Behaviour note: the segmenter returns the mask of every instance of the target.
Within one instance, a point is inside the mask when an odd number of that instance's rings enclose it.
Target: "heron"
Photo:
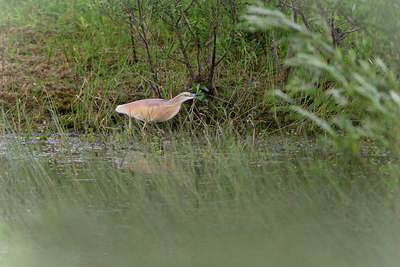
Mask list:
[[[183,92],[171,99],[144,99],[117,106],[116,112],[125,114],[129,116],[129,129],[131,129],[131,118],[133,117],[136,119],[144,122],[144,125],[141,130],[144,136],[144,129],[147,123],[152,122],[163,122],[169,120],[175,116],[179,112],[182,103],[189,100],[202,95],[188,92]]]

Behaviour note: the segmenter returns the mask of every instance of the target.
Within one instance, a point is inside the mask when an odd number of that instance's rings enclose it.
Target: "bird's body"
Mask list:
[[[163,122],[168,120],[174,117],[179,111],[182,103],[187,100],[195,98],[198,95],[186,92],[184,92],[171,99],[167,100],[163,99],[146,99],[140,100],[117,106],[116,111],[119,113],[123,113],[138,120],[144,121],[145,123],[150,122]],[[129,127],[131,127],[131,123],[129,120]]]
[[[131,117],[146,122],[162,122],[170,119],[178,113],[180,109],[180,103],[172,104],[168,103],[168,100],[160,99],[144,99],[118,106],[116,110],[117,112],[126,114]]]

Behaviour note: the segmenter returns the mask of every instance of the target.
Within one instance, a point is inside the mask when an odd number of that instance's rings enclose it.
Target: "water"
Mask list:
[[[113,138],[89,137],[80,134],[70,133],[62,137],[58,134],[51,134],[44,137],[41,135],[28,136],[4,135],[0,142],[0,157],[6,157],[10,156],[9,149],[19,149],[19,156],[22,158],[33,155],[35,159],[45,161],[61,170],[66,165],[71,165],[73,160],[79,170],[84,169],[86,163],[94,158],[98,158],[106,161],[118,167],[126,161],[132,160],[132,158],[143,158],[150,154],[154,157],[162,158],[164,150],[172,151],[173,145],[170,140],[158,140],[159,144],[154,145],[124,140],[125,141],[118,141]],[[287,155],[290,154],[292,159],[299,157],[306,158],[307,151],[316,151],[316,141],[294,139],[294,140],[271,138],[256,146],[256,153],[265,156],[265,162],[253,162],[254,165],[278,163],[288,160]],[[207,144],[198,140],[191,143],[191,152],[200,156],[204,154],[204,149],[207,149]],[[183,162],[188,151],[181,151],[178,156]],[[266,158],[268,155],[269,161]]]
[[[123,140],[114,136],[96,137],[89,137],[76,133],[68,133],[62,137],[57,133],[44,136],[39,134],[31,136],[19,136],[10,134],[4,135],[0,142],[0,158],[4,159],[17,156],[10,154],[10,150],[20,149],[17,154],[19,158],[32,157],[37,160],[48,162],[53,170],[62,173],[65,167],[74,165],[77,172],[89,170],[87,163],[95,159],[103,160],[117,168],[132,168],[134,161],[143,166],[151,159],[164,160],[172,155],[183,163],[187,162],[189,158],[195,157],[195,167],[202,167],[202,160],[208,153],[217,154],[230,153],[226,148],[218,149],[217,141],[210,145],[210,141],[199,139],[190,142],[190,151],[184,148],[188,144],[183,144],[179,138],[173,139],[156,137],[156,141],[145,142],[140,139],[127,138]],[[335,149],[324,141],[313,138],[294,138],[271,137],[261,140],[257,140],[237,142],[238,147],[243,146],[241,153],[250,153],[254,155],[251,165],[260,167],[264,165],[284,165],[289,161],[310,160],[314,158],[337,157]],[[369,159],[377,164],[381,164],[390,160],[390,152],[380,151],[376,146],[367,143],[360,151],[361,156]]]
[[[378,195],[386,181],[377,168],[364,170],[348,168],[349,172],[341,164],[333,148],[316,139],[282,138],[269,138],[264,140],[242,139],[221,142],[204,138],[189,141],[177,138],[160,138],[156,136],[144,142],[127,136],[87,137],[78,134],[54,135],[45,137],[39,135],[25,136],[5,135],[0,142],[1,185],[0,190],[0,266],[132,266],[133,261],[139,265],[160,266],[221,266],[225,263],[244,265],[257,261],[256,266],[277,266],[286,260],[286,266],[335,266],[336,258],[347,259],[341,266],[356,266],[359,261],[364,266],[376,266],[381,257],[397,263],[396,255],[380,247],[397,248],[398,244],[396,237],[400,235],[398,224],[393,224],[392,215],[383,194]],[[382,225],[397,226],[389,231],[381,231]],[[378,257],[373,257],[371,251],[378,251]],[[388,155],[379,155],[376,159],[382,159]]]

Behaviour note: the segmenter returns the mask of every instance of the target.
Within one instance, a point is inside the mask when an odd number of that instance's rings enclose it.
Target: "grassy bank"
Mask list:
[[[125,119],[112,112],[118,104],[152,96],[151,88],[139,75],[135,70],[145,70],[144,55],[139,54],[139,62],[133,63],[130,40],[124,25],[115,25],[110,19],[95,8],[89,8],[89,1],[78,0],[67,3],[60,1],[36,1],[20,4],[3,1],[1,14],[2,38],[4,42],[2,79],[2,105],[13,121],[13,127],[23,129],[29,126],[52,129],[50,111],[53,101],[65,126],[73,130],[110,130],[121,124]],[[266,125],[274,122],[270,115],[266,115],[267,107],[262,103],[266,84],[273,83],[264,71],[268,63],[264,57],[245,53],[247,43],[244,36],[238,35],[236,42],[243,43],[220,65],[215,84],[220,89],[218,97],[210,97],[196,104],[195,126],[204,124],[230,126],[243,130],[247,120],[251,119],[254,123]],[[160,68],[159,76],[163,97],[169,98],[183,91],[193,90],[182,64],[167,57],[164,50],[157,51]],[[171,30],[163,26],[158,29],[155,35],[163,33],[159,38],[169,39],[173,36]],[[177,40],[170,39],[170,53],[178,58]],[[182,122],[188,113],[183,112],[182,116],[178,116],[178,121]],[[18,117],[22,112],[28,113],[28,118]]]
[[[329,4],[322,1],[308,7],[301,1],[297,2],[296,17],[290,16],[291,9],[275,0],[263,5],[276,11],[280,10],[287,21],[277,20],[271,24],[262,20],[262,14],[257,14],[263,24],[251,21],[250,3],[237,2],[234,7],[236,17],[229,19],[234,12],[227,10],[232,1],[225,1],[225,9],[214,15],[218,0],[205,3],[194,1],[188,10],[184,25],[174,27],[169,20],[178,15],[182,6],[169,4],[162,8],[156,3],[143,2],[147,8],[144,16],[149,16],[148,33],[151,37],[147,45],[151,55],[153,70],[149,68],[145,45],[140,42],[140,30],[132,31],[132,25],[126,22],[129,11],[123,1],[109,6],[108,1],[78,0],[68,2],[39,0],[39,1],[1,2],[1,104],[14,130],[23,131],[27,129],[55,130],[50,111],[56,109],[64,126],[71,130],[89,132],[112,132],[125,122],[125,118],[113,112],[118,104],[155,96],[155,86],[163,98],[170,98],[183,91],[195,91],[205,96],[177,116],[171,123],[192,132],[223,129],[244,133],[251,131],[255,128],[257,132],[275,132],[282,129],[293,134],[305,131],[312,134],[320,129],[303,114],[292,110],[285,100],[274,101],[271,95],[280,90],[296,100],[295,104],[328,121],[337,115],[348,112],[357,123],[370,114],[363,107],[371,103],[352,103],[351,107],[343,105],[343,99],[358,97],[337,92],[354,90],[355,83],[343,84],[344,80],[354,80],[351,74],[374,76],[379,94],[382,81],[396,76],[396,50],[387,38],[395,27],[394,20],[397,9],[380,2],[375,5],[380,12],[366,21],[364,14],[370,5],[349,9],[345,0]],[[301,36],[321,46],[305,52],[305,41],[293,41],[298,29],[295,23],[313,36]],[[388,13],[387,29],[379,26],[381,13]],[[347,36],[338,44],[329,36],[337,32]],[[210,67],[214,50],[219,66]],[[212,28],[218,23],[218,36],[214,38]],[[388,89],[398,91],[393,78]],[[207,80],[211,67],[214,74],[212,81]],[[382,72],[377,62],[381,62],[387,68]],[[346,73],[348,77],[339,77],[338,72]],[[194,114],[187,124],[188,113]],[[367,74],[363,65],[370,65]],[[157,83],[150,81],[157,75]],[[309,60],[300,57],[305,53]],[[329,73],[330,67],[337,72]],[[150,18],[148,9],[154,13]],[[332,17],[326,17],[332,10]],[[342,12],[334,12],[338,7]],[[182,41],[186,50],[182,50]]]

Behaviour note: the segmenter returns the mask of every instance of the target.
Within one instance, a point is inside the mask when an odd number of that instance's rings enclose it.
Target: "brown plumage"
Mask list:
[[[179,111],[182,103],[187,100],[192,99],[200,95],[193,94],[188,92],[184,92],[169,100],[161,99],[146,99],[140,100],[117,106],[116,111],[119,113],[124,113],[130,117],[129,122],[129,128],[131,128],[131,117],[145,122],[145,123],[142,129],[142,134],[147,122],[163,122],[168,120],[174,117]]]

